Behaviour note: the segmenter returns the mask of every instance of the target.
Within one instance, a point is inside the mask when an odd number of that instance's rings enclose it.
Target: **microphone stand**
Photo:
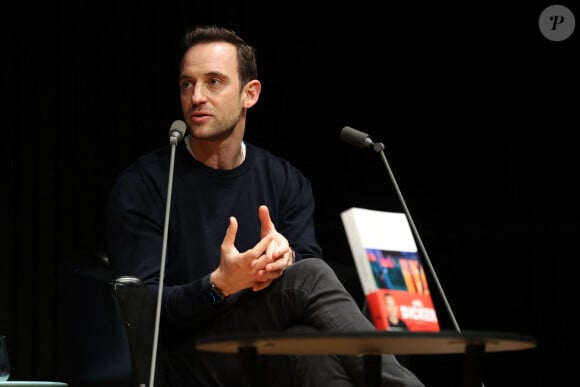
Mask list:
[[[160,318],[165,271],[165,267],[167,248],[168,231],[169,225],[171,203],[175,156],[176,146],[180,138],[172,135],[170,138],[171,151],[169,172],[167,194],[167,199],[165,215],[162,249],[160,268],[160,273],[158,289],[155,323],[153,345],[151,360],[150,379],[150,387],[154,387],[156,364],[157,349],[159,340],[159,334]]]
[[[460,334],[461,330],[450,305],[433,266],[414,223],[405,201],[399,188],[394,175],[391,169],[384,152],[384,144],[380,143],[373,143],[372,147],[374,151],[380,153],[381,157],[390,177],[397,194],[406,214],[414,235],[419,245],[419,247],[432,274],[436,285],[441,295],[446,308],[449,314],[455,329]],[[466,360],[466,366],[470,371],[473,366],[468,357]],[[470,379],[467,375],[468,372],[466,368],[464,376],[464,380]],[[484,381],[481,381],[481,387],[485,387]]]
[[[444,291],[442,287],[420,236],[415,226],[414,222],[408,209],[404,198],[401,192],[384,152],[385,147],[383,143],[378,143],[374,142],[372,145],[373,150],[380,154],[402,206],[406,215],[414,235],[431,273],[432,273],[435,283],[442,297],[444,303],[449,314],[456,331],[460,333],[461,331]]]
[[[372,146],[374,151],[380,153],[385,166],[388,172],[401,204],[403,208],[413,233],[414,237],[417,242],[431,273],[444,302],[456,331],[461,334],[461,330],[459,326],[432,264],[430,259],[421,239],[396,180],[384,152],[384,144],[380,143],[374,143],[367,134],[347,126],[341,130],[341,139],[344,141],[360,148],[366,148]],[[479,373],[479,368],[475,363],[477,362],[472,358],[480,356],[479,351],[469,347],[465,349],[468,354],[465,360],[464,381],[467,385],[472,386],[472,377],[469,375],[474,372]],[[485,387],[482,380],[480,386]]]

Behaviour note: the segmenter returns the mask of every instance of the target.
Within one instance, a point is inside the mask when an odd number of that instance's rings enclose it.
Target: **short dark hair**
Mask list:
[[[242,88],[248,82],[257,78],[257,71],[256,50],[243,39],[234,31],[223,27],[212,25],[199,25],[188,30],[182,39],[180,61],[188,50],[193,46],[200,43],[219,42],[225,42],[233,44],[237,48],[238,69],[238,73],[240,80],[240,87]]]

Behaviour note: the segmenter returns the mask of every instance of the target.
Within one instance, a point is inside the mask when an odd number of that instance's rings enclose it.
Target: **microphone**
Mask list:
[[[186,124],[180,120],[174,120],[169,129],[169,134],[171,149],[170,161],[168,177],[168,183],[163,236],[160,270],[158,289],[154,334],[151,358],[150,379],[150,387],[154,386],[155,379],[157,351],[159,339],[160,319],[164,281],[168,234],[172,193],[173,187],[174,166],[176,146],[186,132]]]
[[[169,130],[169,134],[170,142],[173,145],[177,143],[182,139],[185,134],[186,130],[186,125],[183,121],[179,120],[175,120],[171,125]]]
[[[367,148],[371,146],[377,152],[384,150],[384,145],[381,143],[374,143],[368,134],[364,132],[360,131],[348,126],[344,126],[340,134],[341,141],[351,144],[359,148]]]
[[[432,264],[418,232],[394,175],[388,162],[384,152],[384,145],[381,143],[376,143],[371,140],[368,134],[346,126],[341,130],[340,138],[345,142],[360,148],[367,148],[371,146],[375,152],[380,153],[383,161],[407,218],[411,227],[414,236],[429,268],[433,276],[436,285],[441,295],[456,331],[462,332],[455,318],[454,314]]]

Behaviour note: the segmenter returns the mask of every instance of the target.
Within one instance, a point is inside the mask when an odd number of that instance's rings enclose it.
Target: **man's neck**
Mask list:
[[[240,144],[240,150],[231,155],[226,151],[220,152],[219,150],[215,152],[210,151],[205,153],[202,150],[196,153],[193,149],[193,143],[194,139],[188,134],[185,138],[186,146],[190,154],[197,160],[203,164],[211,168],[216,169],[228,170],[233,169],[241,165],[245,159],[246,155],[246,146],[243,140]]]

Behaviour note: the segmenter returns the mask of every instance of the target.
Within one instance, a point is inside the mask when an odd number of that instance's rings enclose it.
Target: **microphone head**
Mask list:
[[[340,133],[340,137],[342,141],[350,144],[360,148],[366,148],[374,144],[370,138],[368,134],[357,130],[352,128],[348,126],[345,126]]]
[[[170,140],[177,142],[184,136],[187,129],[186,124],[181,120],[175,120],[171,125],[169,131]]]

